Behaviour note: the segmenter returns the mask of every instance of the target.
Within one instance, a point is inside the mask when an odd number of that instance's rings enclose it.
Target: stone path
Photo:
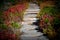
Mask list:
[[[34,29],[38,27],[39,26],[33,25],[32,25],[34,21],[35,23],[38,18],[36,18],[37,14],[38,13],[40,9],[39,9],[38,5],[31,3],[29,3],[29,6],[27,10],[25,11],[23,20],[24,20],[22,23],[21,33],[22,31],[23,33],[21,36],[21,40],[48,40],[44,35],[43,37],[43,33],[39,32],[36,32],[38,31]]]

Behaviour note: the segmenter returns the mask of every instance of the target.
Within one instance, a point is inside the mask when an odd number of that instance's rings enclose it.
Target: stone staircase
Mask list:
[[[38,18],[36,18],[37,14],[40,11],[39,7],[36,4],[33,4],[33,3],[29,3],[29,6],[28,9],[25,11],[25,13],[24,13],[24,18],[23,17],[22,28],[20,29],[22,33],[23,32],[23,34],[21,35],[21,38],[22,40],[37,40],[34,38],[35,37],[37,38],[38,36],[42,36],[44,34],[40,32],[37,32],[37,30],[34,29],[37,28],[39,26],[33,25],[33,22],[36,22],[36,21]],[[32,38],[33,37],[33,38]],[[32,39],[31,38],[32,38]]]

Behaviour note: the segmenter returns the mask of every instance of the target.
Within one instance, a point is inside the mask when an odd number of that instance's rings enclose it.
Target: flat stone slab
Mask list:
[[[27,33],[22,33],[24,34],[20,36],[24,37],[34,37],[43,35],[43,33],[39,32],[29,32]]]
[[[21,40],[49,40],[46,36],[40,35],[42,36],[30,37],[25,37],[21,36]]]
[[[26,32],[29,30],[33,30],[39,26],[31,25],[29,25],[25,24],[21,26],[23,27],[19,30]]]

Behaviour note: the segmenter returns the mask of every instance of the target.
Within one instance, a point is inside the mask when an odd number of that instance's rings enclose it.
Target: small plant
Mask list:
[[[45,14],[54,15],[52,16],[56,15],[56,8],[54,7],[45,7],[40,11],[39,15],[40,13],[40,17],[41,16]]]
[[[22,25],[17,22],[14,22],[10,24],[13,26],[11,27],[16,28],[20,28],[21,26]]]

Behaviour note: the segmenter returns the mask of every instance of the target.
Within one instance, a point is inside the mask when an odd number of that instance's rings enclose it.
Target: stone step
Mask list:
[[[34,9],[38,8],[39,10],[39,6],[38,5],[33,3],[29,3],[29,9]]]
[[[33,37],[42,36],[44,34],[40,32],[32,33],[34,32],[30,33],[27,33],[20,36],[23,37]]]
[[[39,27],[35,25],[33,25],[23,24],[21,29],[19,29],[23,31],[30,30],[35,30],[35,28]]]
[[[33,29],[39,27],[35,25],[33,25],[24,24],[23,23],[22,28],[26,29],[25,28]]]
[[[26,34],[31,34],[38,33],[37,30],[24,30],[23,33]]]
[[[25,21],[21,24],[32,24],[37,21]]]
[[[31,8],[33,9],[26,9],[25,13],[26,12],[32,12],[39,11],[41,10],[36,8],[36,9]]]
[[[23,14],[25,14],[36,13],[36,14],[40,12],[38,11],[28,11]]]
[[[34,21],[38,19],[39,18],[23,18],[24,21],[29,21],[27,20]]]
[[[22,22],[22,24],[31,24],[29,25],[34,24],[32,23],[37,21],[28,21],[30,20]]]
[[[33,13],[29,14],[25,14],[24,17],[24,18],[27,17],[25,18],[29,17],[32,17],[33,18],[37,16],[37,14],[31,14]]]
[[[41,35],[37,36],[23,36],[22,34],[21,39],[22,40],[50,40],[45,36]]]
[[[40,9],[27,9],[25,12],[25,14],[30,13],[39,13]]]

